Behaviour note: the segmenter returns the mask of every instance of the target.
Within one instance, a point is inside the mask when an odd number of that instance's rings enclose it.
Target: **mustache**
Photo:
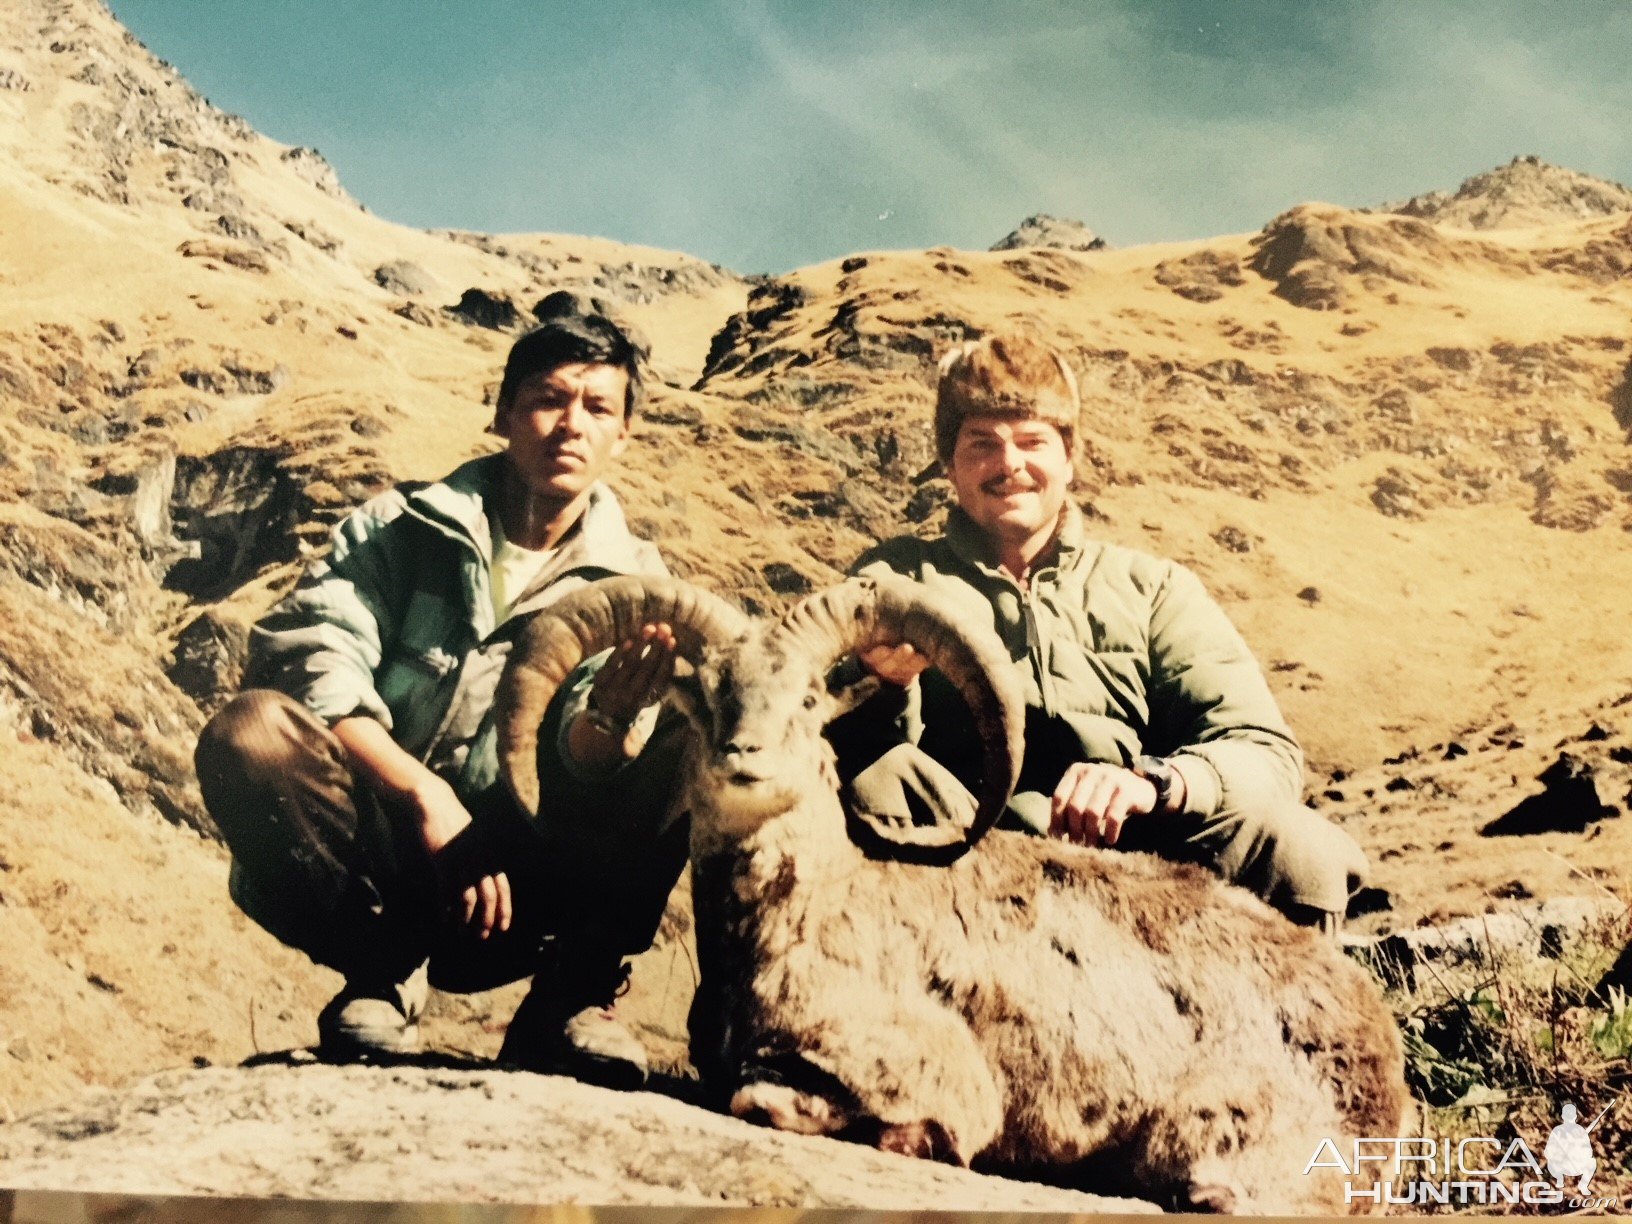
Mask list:
[[[1028,481],[1018,481],[1003,475],[984,482],[980,486],[981,490],[990,495],[999,495],[1004,493],[1036,491],[1038,487],[1035,483]]]

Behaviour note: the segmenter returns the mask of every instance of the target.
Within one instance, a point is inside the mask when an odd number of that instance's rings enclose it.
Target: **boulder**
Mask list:
[[[448,312],[472,325],[495,330],[505,331],[514,329],[521,323],[521,313],[515,303],[507,296],[490,292],[477,288],[466,289],[457,304],[447,308]]]
[[[374,282],[388,292],[406,297],[426,293],[434,287],[434,281],[426,271],[417,264],[404,260],[395,260],[379,265],[372,274]]]
[[[617,1093],[567,1080],[442,1059],[439,1065],[325,1067],[299,1055],[263,1059],[260,1065],[169,1073],[0,1126],[0,1163],[12,1188],[340,1200],[400,1200],[706,1207],[755,1206],[931,1211],[955,1202],[961,1211],[1149,1212],[1152,1205],[986,1176],[840,1141],[762,1129],[653,1092]]]
[[[190,696],[205,714],[212,714],[237,690],[247,656],[248,630],[243,624],[223,617],[213,609],[207,609],[187,624],[178,636],[166,673],[171,682]]]

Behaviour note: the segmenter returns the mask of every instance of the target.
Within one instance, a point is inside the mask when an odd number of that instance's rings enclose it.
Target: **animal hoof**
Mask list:
[[[1191,1185],[1186,1188],[1183,1207],[1196,1213],[1215,1214],[1235,1214],[1237,1209],[1237,1196],[1231,1187],[1221,1184]]]
[[[799,1092],[785,1085],[760,1082],[745,1085],[734,1094],[729,1106],[730,1112],[741,1120],[797,1133],[820,1135],[832,1134],[848,1122],[827,1099]]]
[[[934,1120],[924,1120],[918,1122],[883,1126],[875,1143],[879,1150],[964,1167],[966,1163],[958,1149],[954,1136],[944,1125]]]

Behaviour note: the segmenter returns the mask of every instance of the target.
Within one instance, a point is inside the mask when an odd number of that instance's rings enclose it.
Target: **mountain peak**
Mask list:
[[[1079,221],[1042,214],[1035,214],[1027,218],[1011,233],[991,247],[991,251],[1002,251],[1033,247],[1043,247],[1070,250],[1087,251],[1105,249],[1108,243]]]
[[[1481,230],[1545,224],[1560,221],[1579,220],[1632,211],[1632,191],[1617,182],[1596,178],[1546,162],[1534,155],[1522,155],[1504,165],[1466,179],[1455,192],[1433,191],[1402,202],[1382,205],[1377,211],[1398,213],[1469,229]]]

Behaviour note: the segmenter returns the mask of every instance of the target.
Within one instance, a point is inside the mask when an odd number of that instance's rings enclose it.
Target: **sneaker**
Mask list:
[[[382,984],[352,978],[318,1015],[319,1054],[336,1061],[365,1060],[374,1056],[400,1056],[417,1052],[420,1048],[419,1018],[428,999],[428,967],[424,962],[403,982]]]
[[[619,960],[612,969],[588,974],[579,966],[551,965],[552,955],[546,951],[546,958],[509,1026],[497,1060],[513,1068],[540,1073],[566,1075],[597,1086],[625,1090],[637,1089],[645,1085],[650,1070],[645,1048],[615,1014],[616,999],[626,992],[630,968]]]

